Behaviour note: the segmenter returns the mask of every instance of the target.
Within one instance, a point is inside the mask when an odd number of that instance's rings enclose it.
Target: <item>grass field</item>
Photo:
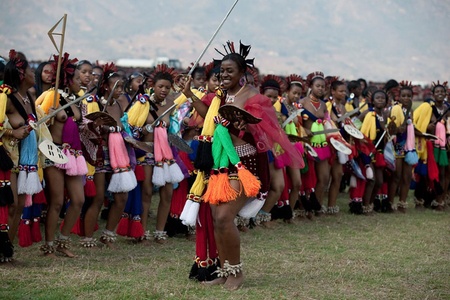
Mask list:
[[[170,238],[166,245],[152,243],[148,245],[135,244],[125,239],[118,239],[118,250],[105,249],[84,249],[75,244],[73,251],[79,256],[74,259],[59,257],[53,259],[41,256],[37,244],[27,248],[16,247],[16,264],[1,265],[0,299],[257,299],[450,299],[450,212],[420,211],[410,208],[406,214],[379,214],[372,216],[356,216],[348,214],[346,200],[342,194],[339,203],[342,212],[336,216],[325,216],[309,220],[298,220],[293,224],[277,223],[273,229],[257,228],[241,234],[242,247],[242,257],[246,279],[243,288],[234,292],[225,291],[221,286],[206,287],[187,278],[195,252],[195,243],[182,237]],[[72,237],[77,242],[79,237]]]

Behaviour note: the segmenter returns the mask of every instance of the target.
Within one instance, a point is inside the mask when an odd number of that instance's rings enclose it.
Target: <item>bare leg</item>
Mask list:
[[[245,195],[240,195],[236,200],[214,206],[212,206],[212,210],[214,222],[214,232],[220,259],[223,268],[225,261],[228,261],[229,265],[234,266],[241,264],[240,255],[240,235],[238,229],[234,223],[234,219],[240,210],[245,205],[247,198]],[[233,276],[233,275],[228,276],[225,285],[226,288],[232,290],[237,289],[242,285],[244,278],[242,271]],[[240,182],[232,180],[231,183],[236,190],[240,190]]]
[[[297,200],[298,202],[300,188],[302,183],[301,180],[300,170],[299,169],[295,169],[288,167],[286,167],[286,171],[288,176],[290,177],[292,184],[291,191],[290,189],[289,196],[289,203],[291,207],[291,208],[293,212],[295,207]]]
[[[397,190],[402,179],[403,173],[403,171],[404,159],[400,158],[396,158],[396,169],[390,179],[388,186],[388,196],[389,200],[393,205],[395,202],[395,198],[397,191]],[[408,187],[409,189],[409,185],[408,183]]]
[[[14,203],[9,207],[8,216],[8,221],[9,229],[8,234],[12,243],[17,235],[17,234],[23,209],[25,204],[25,195],[18,195],[17,178],[17,173],[11,173],[11,179],[10,177],[11,187],[14,198]]]
[[[337,213],[336,208],[337,210],[337,205],[336,205],[342,178],[343,176],[343,170],[342,166],[337,159],[336,159],[331,167],[331,183],[329,188],[328,199],[328,213]]]
[[[263,220],[268,216],[267,219],[270,217],[269,213],[277,202],[283,190],[285,185],[283,173],[283,170],[275,168],[274,164],[270,162],[269,166],[270,178],[270,188],[268,192],[266,200],[262,208],[260,214],[265,218],[260,218]],[[261,225],[269,226],[270,219],[269,221],[261,221]]]
[[[106,226],[106,229],[114,232],[120,220],[124,210],[128,198],[128,194],[129,193],[125,192],[123,193],[115,193],[113,194],[114,200],[112,203],[109,214],[108,213],[108,218]]]
[[[84,225],[85,235],[88,239],[93,237],[95,227],[97,223],[99,214],[104,201],[105,195],[105,173],[96,173],[94,176],[94,181],[96,189],[96,194],[90,206],[87,210],[84,217]]]
[[[141,222],[145,232],[147,228],[149,209],[150,211],[153,189],[152,178],[153,170],[153,166],[146,166],[148,165],[144,166],[145,178],[141,185],[142,197],[142,205],[143,209],[141,217]]]
[[[64,220],[64,224],[61,230],[61,234],[65,237],[69,237],[70,233],[78,218],[79,218],[84,201],[83,182],[81,176],[65,176],[65,180],[68,193],[70,200],[70,204],[66,212]],[[58,251],[63,253],[69,257],[76,257],[68,248],[65,244],[63,239],[57,249]]]
[[[322,160],[324,161],[315,162],[315,169],[317,178],[317,182],[316,186],[315,191],[316,196],[320,204],[323,205],[323,197],[326,189],[329,183],[330,170],[330,166],[329,165],[328,160]]]
[[[167,239],[166,234],[164,230],[170,210],[171,201],[173,192],[173,184],[168,183],[164,186],[160,187],[159,191],[160,195],[160,201],[158,207],[156,219],[156,224],[155,241],[161,243],[165,243],[166,239]]]

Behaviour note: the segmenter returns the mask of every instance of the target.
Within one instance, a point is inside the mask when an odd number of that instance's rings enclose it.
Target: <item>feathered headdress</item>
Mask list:
[[[240,43],[239,53],[235,52],[234,42],[227,41],[226,45],[223,45],[226,54],[223,53],[216,48],[215,49],[217,52],[223,56],[225,56],[232,53],[237,54],[244,58],[244,59],[248,68],[254,68],[254,58],[252,59],[247,59],[248,54],[249,54],[251,49],[251,45],[244,45],[240,40],[239,44]]]
[[[209,63],[209,64],[205,66],[205,73],[207,78],[209,78],[214,74],[219,74],[220,72],[220,63],[219,63],[215,60]]]
[[[100,94],[103,95],[105,94],[105,91],[108,86],[108,80],[111,76],[117,72],[117,68],[113,62],[109,63],[107,63],[101,66],[103,70],[103,75],[101,80],[100,89]]]
[[[252,76],[254,81],[255,87],[258,87],[260,84],[260,78],[258,73],[256,69],[257,68],[248,68],[246,72]]]
[[[306,79],[306,83],[308,87],[311,87],[311,85],[314,79],[319,78],[325,80],[324,73],[320,71],[316,71],[309,74],[308,75]]]
[[[79,60],[77,58],[71,59],[69,59],[69,53],[66,52],[61,59],[61,66],[59,82],[60,87],[63,88],[68,87],[73,81],[73,77],[75,73],[76,68],[76,64]],[[55,71],[57,70],[59,57],[58,55],[53,55],[54,62],[53,60],[52,65],[52,66]],[[52,80],[53,85],[56,81],[56,71],[55,74]]]
[[[266,89],[273,89],[277,90],[279,95],[283,94],[282,93],[285,89],[285,85],[282,79],[276,75],[270,74],[264,77],[261,83],[260,89],[260,93],[263,94]]]
[[[286,82],[288,86],[288,88],[290,88],[292,84],[298,84],[302,86],[303,88],[304,82],[304,78],[303,80],[302,76],[295,74],[291,74],[286,78]]]
[[[340,79],[339,76],[329,76],[325,78],[325,82],[328,87],[332,87],[330,86],[335,82],[339,81],[343,82],[344,80],[345,79]]]
[[[150,74],[148,79],[148,83],[150,87],[153,87],[157,80],[160,79],[166,79],[170,81],[173,86],[174,81],[178,74],[175,70],[174,68],[170,68],[165,64],[161,64],[156,66],[155,70]]]
[[[401,90],[406,89],[411,90],[412,94],[415,95],[417,94],[417,90],[415,89],[414,88],[411,81],[401,81],[399,84],[400,91]]]
[[[448,82],[447,81],[440,83],[439,79],[437,82],[432,82],[432,92],[434,93],[435,88],[439,87],[443,87],[446,92],[447,92],[448,87],[447,86]]]
[[[20,81],[24,81],[23,80],[25,77],[25,62],[20,56],[14,49],[11,49],[9,53],[9,60],[14,62],[15,66],[19,73]]]
[[[192,68],[206,68],[206,63],[202,63],[204,64],[202,66],[199,62],[195,67],[194,64],[196,63],[192,62],[191,63],[189,67],[187,67],[187,71],[188,73],[190,72]]]

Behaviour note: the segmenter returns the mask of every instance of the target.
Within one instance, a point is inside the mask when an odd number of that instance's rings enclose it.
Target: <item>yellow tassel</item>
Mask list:
[[[404,123],[405,115],[404,117],[403,111],[401,105],[394,105],[391,110],[390,116],[391,118],[388,119],[388,123],[393,119],[392,117],[395,117],[394,121],[393,121],[397,127],[399,127]]]
[[[332,101],[327,101],[326,104],[327,109],[329,113],[331,113],[333,104]]]
[[[425,133],[429,124],[431,118],[432,112],[432,108],[430,104],[426,102],[423,102],[419,107],[414,110],[414,116],[413,121],[415,128],[416,128],[423,133]]]
[[[139,101],[135,101],[135,102],[129,110],[128,113],[128,121],[130,125],[137,127],[143,127],[147,119],[148,114],[142,112],[149,112],[150,107],[150,103],[147,101],[143,103]]]
[[[53,107],[55,91],[54,89],[50,89],[52,90],[48,90],[43,99],[44,100],[41,99],[42,95],[38,98],[38,100],[40,99],[39,103],[36,103],[36,105],[40,105],[45,114],[48,114],[51,107],[52,108]],[[57,92],[56,99],[56,106],[55,108],[59,106],[60,96],[59,92],[58,94]]]
[[[220,107],[220,104],[221,100],[217,96],[215,97],[214,97],[208,110],[208,112],[206,116],[205,117],[204,125],[202,129],[202,133],[201,134],[205,136],[213,136],[215,128],[214,117],[218,115],[218,111]]]
[[[375,112],[369,112],[365,117],[360,131],[365,135],[371,140],[375,140],[376,136],[376,127]]]
[[[200,171],[197,174],[196,178],[189,192],[197,196],[202,196],[205,186],[204,177],[204,173]]]
[[[360,109],[360,111],[361,113],[367,110],[368,108],[368,106],[367,106],[361,107],[363,106],[366,102],[366,100],[367,99],[363,98],[360,103],[360,105],[358,106],[363,108]]]
[[[6,110],[8,98],[8,96],[11,92],[11,89],[7,86],[5,85],[1,85],[3,86],[0,86],[1,89],[0,94],[0,130],[3,130],[4,123],[6,118]]]

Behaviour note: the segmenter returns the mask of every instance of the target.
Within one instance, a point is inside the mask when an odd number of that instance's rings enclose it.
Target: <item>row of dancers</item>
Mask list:
[[[9,60],[4,66],[4,77],[0,92],[0,183],[0,261],[12,260],[14,239],[18,237],[20,247],[26,247],[42,240],[40,224],[44,223],[45,239],[39,250],[50,257],[58,253],[75,258],[70,246],[72,233],[79,235],[81,245],[88,248],[97,246],[97,241],[112,248],[118,235],[130,237],[143,244],[151,240],[164,244],[169,236],[181,231],[196,238],[196,255],[189,277],[215,284],[224,284],[230,289],[240,288],[243,280],[238,228],[268,224],[277,218],[290,222],[297,216],[311,217],[340,212],[337,200],[339,193],[348,189],[350,213],[370,215],[376,212],[406,211],[409,189],[414,188],[414,206],[444,210],[449,185],[448,140],[450,129],[446,82],[432,82],[433,99],[413,109],[414,86],[408,81],[391,81],[383,87],[369,86],[363,80],[347,82],[335,76],[326,76],[321,72],[312,72],[305,78],[295,73],[283,78],[273,74],[260,77],[248,55],[250,48],[240,43],[240,53],[234,51],[234,44],[228,41],[223,59],[192,67],[184,73],[160,64],[148,73],[132,72],[127,76],[112,63],[99,66],[85,60],[79,61],[68,54],[43,63],[33,72],[23,53],[10,50]],[[159,197],[154,230],[149,230],[148,221],[152,197],[157,190]],[[106,222],[98,240],[94,238],[100,211],[106,206]]]

